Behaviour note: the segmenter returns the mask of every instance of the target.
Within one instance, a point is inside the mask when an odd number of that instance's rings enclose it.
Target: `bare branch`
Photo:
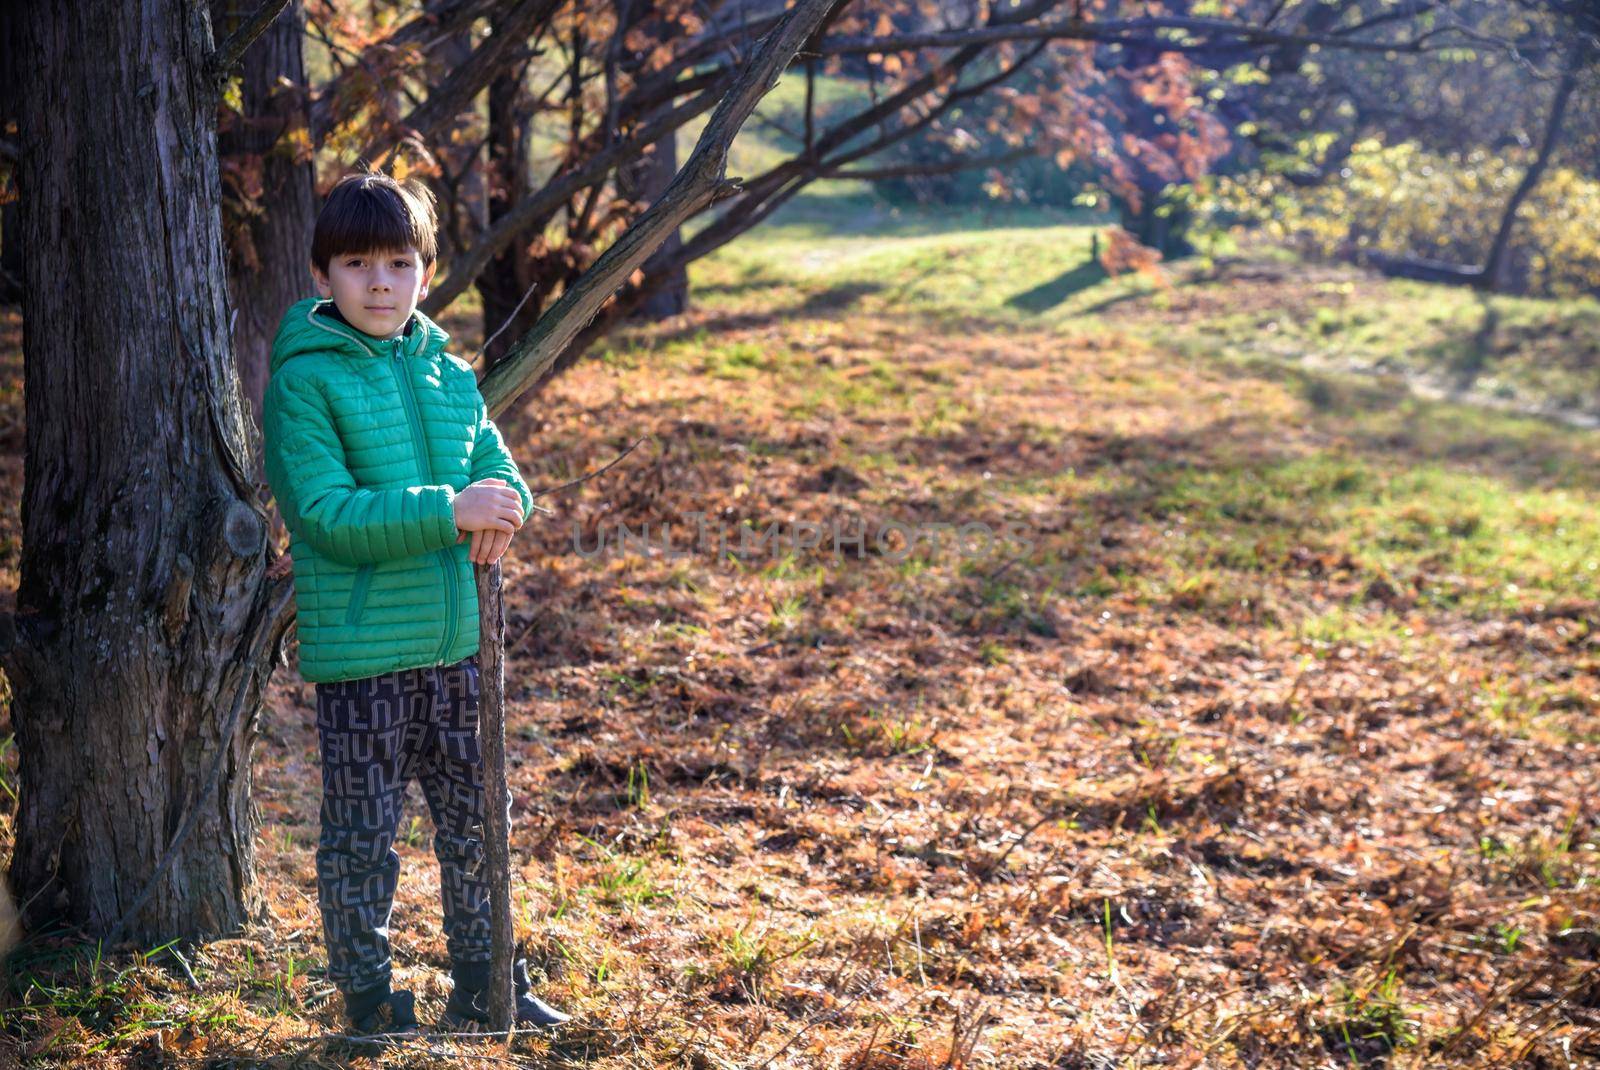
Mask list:
[[[490,261],[534,221],[558,208],[582,189],[602,179],[621,163],[654,144],[696,116],[711,109],[723,95],[721,89],[714,87],[659,117],[624,140],[618,141],[585,159],[580,168],[555,177],[537,192],[520,202],[485,231],[467,252],[452,262],[447,277],[432,288],[422,307],[430,314],[445,307],[468,288]]]
[[[436,0],[419,15],[396,29],[387,37],[370,47],[366,52],[375,54],[379,49],[393,51],[415,44],[425,53],[441,41],[466,28],[478,17],[488,12],[496,0]],[[320,143],[337,120],[333,112],[334,103],[342,91],[350,72],[347,67],[334,76],[323,88],[311,106],[310,124],[314,140]],[[370,67],[365,60],[366,53],[353,55],[359,65],[370,73]],[[320,34],[322,42],[333,51],[336,47],[324,33]],[[313,19],[308,19],[308,28],[319,28]]]
[[[1340,50],[1390,53],[1427,51],[1430,38],[1461,28],[1451,25],[1401,41],[1358,40],[1339,33],[1305,34],[1273,30],[1266,27],[1214,19],[1173,16],[1152,16],[1139,18],[1089,21],[1074,18],[1027,24],[1012,24],[954,31],[938,31],[881,36],[845,36],[823,39],[814,50],[821,55],[898,52],[929,48],[963,47],[1019,40],[1078,40],[1148,45],[1178,51],[1215,46],[1217,38],[1258,45],[1315,45]],[[1200,38],[1164,38],[1153,35],[1162,30],[1177,30]]]
[[[894,178],[928,175],[943,174],[989,166],[1000,166],[1024,158],[1040,155],[1040,149],[1029,146],[1003,153],[980,157],[957,157],[935,164],[921,164],[915,163],[867,169],[823,168],[815,173],[815,178],[836,178],[875,181]]]
[[[853,150],[825,160],[822,155],[849,142],[859,134],[939,86],[958,78],[961,71],[988,50],[981,44],[958,51],[872,107],[828,129],[807,154],[779,165],[744,185],[738,208],[707,226],[668,259],[652,258],[645,262],[646,281],[642,286],[625,285],[596,321],[584,327],[553,363],[540,371],[540,379],[570,363],[619,319],[651,293],[650,278],[665,278],[684,265],[755,226],[812,181],[823,167],[837,167],[866,153]],[[998,74],[968,86],[952,89],[943,101],[915,123],[887,133],[865,148],[865,152],[876,151],[925,126],[957,101],[1004,80],[1045,48],[1043,41]],[[1036,18],[1058,0],[1035,0],[1021,9],[991,15],[995,23]]]
[[[288,5],[289,0],[263,0],[252,15],[242,23],[214,49],[206,63],[207,73],[214,84],[221,84],[230,76],[248,48],[272,23]]]
[[[586,326],[560,356],[556,371],[574,362],[585,350],[649,297],[665,278],[759,224],[811,182],[847,162],[873,154],[923,128],[963,99],[982,93],[1007,79],[1042,53],[1048,42],[1040,42],[1002,70],[968,85],[952,88],[943,99],[917,120],[882,134],[874,142],[851,149],[823,162],[808,154],[779,165],[751,183],[738,204],[665,258],[658,254],[646,261],[643,282],[624,286],[596,321]],[[838,137],[841,128],[855,129],[864,118],[860,116],[829,131],[826,141],[833,146],[850,139]],[[1010,155],[1023,155],[1038,150],[1024,149]]]
[[[645,436],[641,436],[605,465],[598,469],[566,482],[550,488],[532,492],[532,498],[536,501],[539,497],[544,497],[581,484],[602,475],[624,459],[643,441]]]
[[[496,32],[484,42],[438,86],[428,93],[425,101],[405,117],[398,130],[381,135],[369,142],[361,155],[377,166],[380,153],[387,153],[403,138],[415,137],[424,141],[434,132],[466,109],[472,100],[497,74],[519,61],[528,37],[536,26],[547,22],[564,0],[520,0],[496,24]]]
[[[577,334],[656,248],[688,218],[739,188],[724,178],[728,147],[761,98],[768,93],[803,44],[834,5],[845,0],[799,0],[758,44],[743,75],[718,105],[688,160],[661,196],[593,264],[506,355],[479,385],[493,415],[541,378]]]
[[[1039,42],[1009,65],[989,76],[967,85],[953,87],[939,103],[913,122],[904,124],[897,129],[883,131],[877,140],[854,148],[827,161],[826,166],[837,168],[843,164],[875,154],[925,128],[959,102],[982,94],[1002,83],[1041,54],[1047,46],[1048,42]],[[811,169],[808,179],[816,177],[815,169]]]

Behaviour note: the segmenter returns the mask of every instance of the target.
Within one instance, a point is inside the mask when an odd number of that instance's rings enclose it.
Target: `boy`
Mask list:
[[[481,1032],[488,1024],[489,894],[483,873],[484,792],[478,734],[479,610],[473,565],[498,561],[533,505],[531,494],[486,408],[470,364],[442,350],[449,337],[415,306],[434,275],[436,247],[432,194],[424,187],[372,173],[347,175],[334,186],[315,223],[311,268],[320,297],[298,301],[284,315],[273,346],[263,414],[266,475],[290,535],[301,676],[316,686],[323,792],[316,872],[330,978],[341,991],[352,1034],[417,1034],[413,992],[392,989],[388,923],[401,862],[393,846],[407,782],[420,781],[434,822],[446,940],[455,986],[438,1028]],[[530,994],[525,959],[515,963],[518,1025],[550,1025],[568,1018]]]

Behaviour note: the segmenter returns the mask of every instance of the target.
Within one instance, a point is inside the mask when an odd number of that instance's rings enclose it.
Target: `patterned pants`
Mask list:
[[[375,676],[315,685],[324,792],[316,864],[318,895],[329,962],[328,978],[346,994],[388,984],[391,973],[389,922],[401,865],[393,846],[408,784],[414,777],[421,785],[434,825],[433,849],[440,867],[443,927],[452,966],[488,961],[491,955],[489,890],[483,875],[483,827],[485,800],[478,732],[479,666],[476,654],[454,664],[400,670]],[[510,796],[504,799],[509,822]]]

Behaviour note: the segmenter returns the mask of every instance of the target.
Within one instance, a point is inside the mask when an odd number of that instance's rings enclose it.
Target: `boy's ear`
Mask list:
[[[438,263],[437,259],[427,265],[422,278],[419,296],[426,297],[429,285],[437,267]]]
[[[331,297],[331,286],[327,278],[313,261],[310,265],[311,273],[320,296],[324,298]]]

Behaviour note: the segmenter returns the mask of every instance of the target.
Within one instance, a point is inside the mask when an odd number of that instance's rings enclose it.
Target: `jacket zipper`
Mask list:
[[[396,337],[392,346],[393,360],[392,368],[399,385],[411,428],[419,466],[419,473],[425,481],[433,478],[428,460],[425,437],[421,424],[412,387],[405,365],[403,351],[403,337]],[[449,549],[435,551],[443,567],[446,591],[446,627],[441,648],[435,659],[435,663],[443,663],[455,639],[457,628],[457,612],[458,608],[454,559]]]
[[[400,387],[403,403],[412,429],[413,443],[419,466],[419,476],[425,480],[432,478],[424,434],[416,408],[414,393],[404,364],[403,351],[404,335],[394,338],[392,370]],[[457,612],[458,608],[454,557],[450,548],[442,548],[437,553],[444,571],[447,599],[445,636],[435,662],[443,662],[455,640],[458,630]],[[316,304],[308,308],[306,319],[309,323],[353,340],[381,357],[381,352],[369,342],[315,315]]]

